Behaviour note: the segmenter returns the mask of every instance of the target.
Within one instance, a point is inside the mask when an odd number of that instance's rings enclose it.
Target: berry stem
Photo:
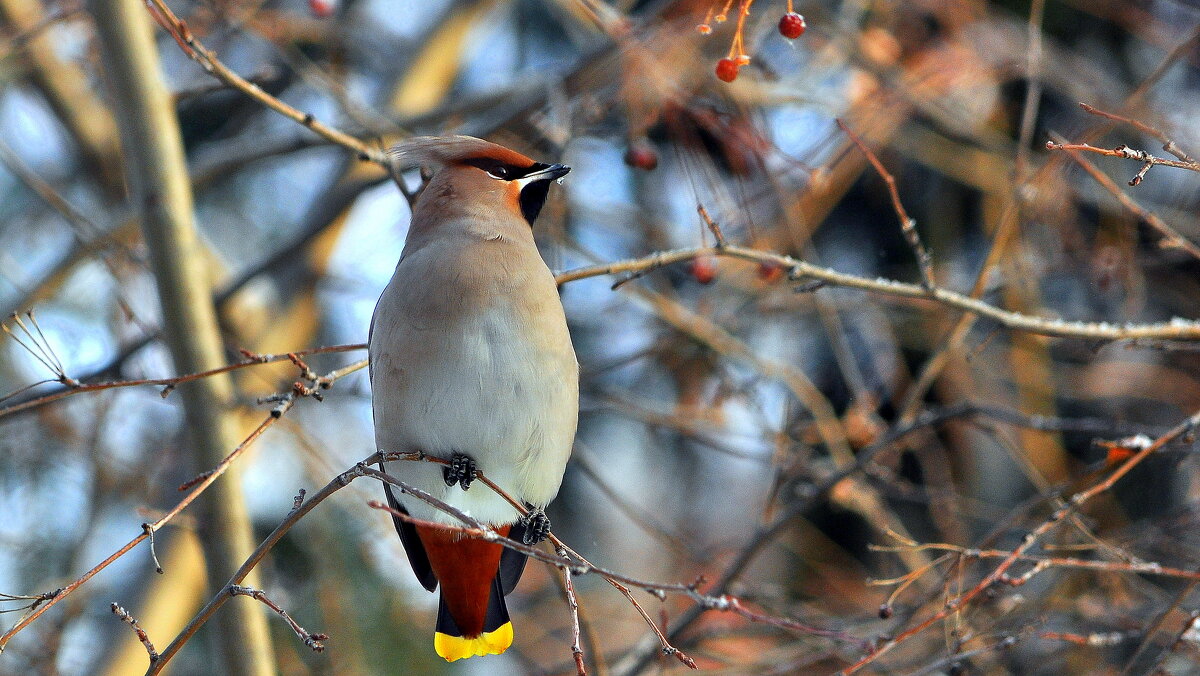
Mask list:
[[[730,51],[729,58],[733,59],[739,63],[739,65],[744,65],[741,58],[746,52],[744,45],[743,35],[745,20],[749,13],[753,0],[741,0],[738,15],[738,21]]]
[[[732,5],[734,0],[727,0],[725,4],[719,14],[714,17],[717,22],[724,22],[727,18],[728,13]]]

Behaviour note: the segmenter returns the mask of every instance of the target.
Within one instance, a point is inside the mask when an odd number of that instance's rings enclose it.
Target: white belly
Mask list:
[[[542,507],[557,494],[575,432],[578,407],[577,364],[568,338],[558,341],[530,340],[525,307],[502,296],[481,311],[430,317],[428,305],[416,312],[403,276],[398,272],[377,307],[371,343],[373,406],[377,447],[384,451],[419,451],[446,458],[456,452],[473,457],[481,471],[518,500]],[[423,462],[390,463],[388,472],[485,522],[496,524],[512,523],[519,513],[479,481],[468,490],[444,485],[441,465]],[[414,517],[456,523],[454,519],[411,497],[403,501]],[[553,299],[565,338],[565,324],[556,295]],[[452,298],[454,289],[442,289]]]

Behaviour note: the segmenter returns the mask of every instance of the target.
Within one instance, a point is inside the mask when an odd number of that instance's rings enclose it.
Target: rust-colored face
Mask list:
[[[516,202],[515,207],[531,226],[541,210],[547,197],[550,183],[564,176],[570,171],[570,167],[560,164],[549,164],[534,162],[517,153],[509,152],[523,161],[518,163],[505,159],[499,159],[490,155],[466,158],[460,164],[481,170],[494,180],[507,182],[511,186],[506,192]]]
[[[438,185],[430,195],[433,200],[441,200],[444,213],[450,212],[448,201],[469,195],[478,200],[492,200],[494,206],[507,208],[514,214],[518,213],[531,225],[539,214],[547,197],[550,183],[571,171],[566,165],[541,163],[513,150],[481,139],[464,136],[411,138],[395,147],[390,151],[400,164],[439,166],[447,176],[447,181],[434,180]],[[494,195],[501,192],[499,200],[484,195]],[[497,191],[495,182],[500,182],[503,190]]]

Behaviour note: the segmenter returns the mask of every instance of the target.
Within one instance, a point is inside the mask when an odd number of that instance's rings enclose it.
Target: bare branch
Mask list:
[[[1197,412],[1158,438],[1149,443],[1123,463],[1104,480],[1074,495],[1053,512],[1035,528],[1024,536],[1018,546],[1008,553],[1000,564],[968,591],[949,600],[941,610],[880,645],[849,667],[840,673],[847,675],[855,673],[878,658],[934,624],[959,611],[985,590],[998,582],[1010,583],[1004,576],[1011,566],[1023,557],[1046,533],[1097,495],[1106,491],[1152,454],[1176,439],[1191,434],[1200,423],[1200,412]]]
[[[1129,182],[1130,187],[1139,185],[1149,168],[1158,165],[1184,169],[1200,173],[1200,164],[1192,160],[1171,160],[1155,156],[1143,150],[1131,148],[1125,145],[1120,145],[1112,149],[1098,148],[1085,143],[1075,144],[1057,141],[1047,141],[1045,147],[1049,150],[1055,150],[1096,153],[1102,155],[1135,160],[1141,162],[1145,165]]]
[[[319,121],[311,114],[301,111],[271,95],[225,66],[214,53],[197,40],[184,22],[175,15],[162,0],[148,0],[148,5],[154,18],[176,41],[187,55],[207,72],[221,81],[271,109],[311,130],[327,140],[354,152],[359,159],[372,162],[390,170],[390,163],[385,152],[378,148],[371,147],[359,140]]]
[[[315,652],[323,652],[325,647],[323,642],[329,639],[328,635],[321,633],[310,633],[298,624],[286,611],[269,599],[263,591],[239,585],[230,585],[226,589],[231,596],[244,595],[260,601],[283,619],[302,642]],[[155,661],[152,657],[151,662]]]
[[[571,566],[564,566],[560,568],[562,574],[565,593],[572,618],[572,641],[571,650],[573,659],[575,663],[577,676],[587,676],[584,654],[581,644],[581,629],[579,613],[579,604],[576,596],[572,579]],[[567,559],[566,551],[559,548],[556,552],[561,559]]]
[[[30,612],[0,637],[0,653],[13,637],[41,615],[142,542],[150,538],[154,532],[160,530],[193,502],[214,482],[225,473],[238,457],[271,426],[279,420],[280,416],[268,415],[258,427],[252,432],[215,467],[201,477],[178,503],[154,522],[143,525],[143,532],[78,578],[66,586],[51,593],[30,597],[7,597],[15,599],[34,599]],[[321,380],[328,383],[327,387],[332,386],[338,378],[347,372],[348,367],[326,375]]]
[[[114,601],[110,606],[111,612],[133,629],[137,637],[146,649],[151,664],[159,659],[159,655],[147,634],[138,624],[136,620],[121,606]]]
[[[228,365],[194,373],[166,378],[113,381],[94,383],[66,383],[67,389],[17,403],[0,409],[0,417],[39,407],[79,393],[100,391],[110,389],[143,386],[163,386],[162,396],[167,397],[177,385],[257,365],[289,360],[296,355],[304,355],[346,352],[366,349],[366,344],[347,344],[300,350],[285,354],[266,354],[260,355],[247,352],[243,352],[245,359]],[[365,366],[364,361],[353,370],[358,370]]]
[[[1084,103],[1080,101],[1079,106],[1087,113],[1133,126],[1140,131],[1155,138],[1163,144],[1163,150],[1170,153],[1183,162],[1195,164],[1196,160],[1191,157],[1173,140],[1160,130],[1135,119],[1105,111]]]
[[[889,296],[935,301],[946,307],[993,320],[1010,329],[1048,336],[1108,341],[1144,339],[1186,341],[1200,340],[1200,320],[1176,319],[1166,323],[1117,325],[1104,322],[1069,321],[1037,317],[1002,309],[972,297],[940,287],[925,290],[924,286],[887,279],[862,277],[811,264],[785,255],[732,245],[721,247],[706,247],[670,250],[639,258],[579,268],[558,274],[556,278],[559,285],[580,279],[656,268],[702,256],[727,256],[776,265],[788,271],[791,278],[813,280],[827,285],[858,289]]]
[[[1185,238],[1155,214],[1145,209],[1139,205],[1093,164],[1083,157],[1076,146],[1067,145],[1058,146],[1063,150],[1096,181],[1111,194],[1128,210],[1141,220],[1149,225],[1163,237],[1162,247],[1182,250],[1194,258],[1200,259],[1200,247]],[[1141,173],[1145,172],[1145,167]]]

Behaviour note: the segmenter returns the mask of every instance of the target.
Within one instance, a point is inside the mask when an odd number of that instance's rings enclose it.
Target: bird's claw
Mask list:
[[[470,456],[455,452],[450,459],[450,464],[444,468],[443,473],[444,480],[447,486],[460,485],[463,490],[467,490],[474,479],[477,468],[476,463]]]
[[[549,536],[551,527],[550,521],[542,509],[534,509],[521,518],[520,522],[525,528],[522,538],[522,542],[526,545],[532,546],[537,544],[544,540]]]

